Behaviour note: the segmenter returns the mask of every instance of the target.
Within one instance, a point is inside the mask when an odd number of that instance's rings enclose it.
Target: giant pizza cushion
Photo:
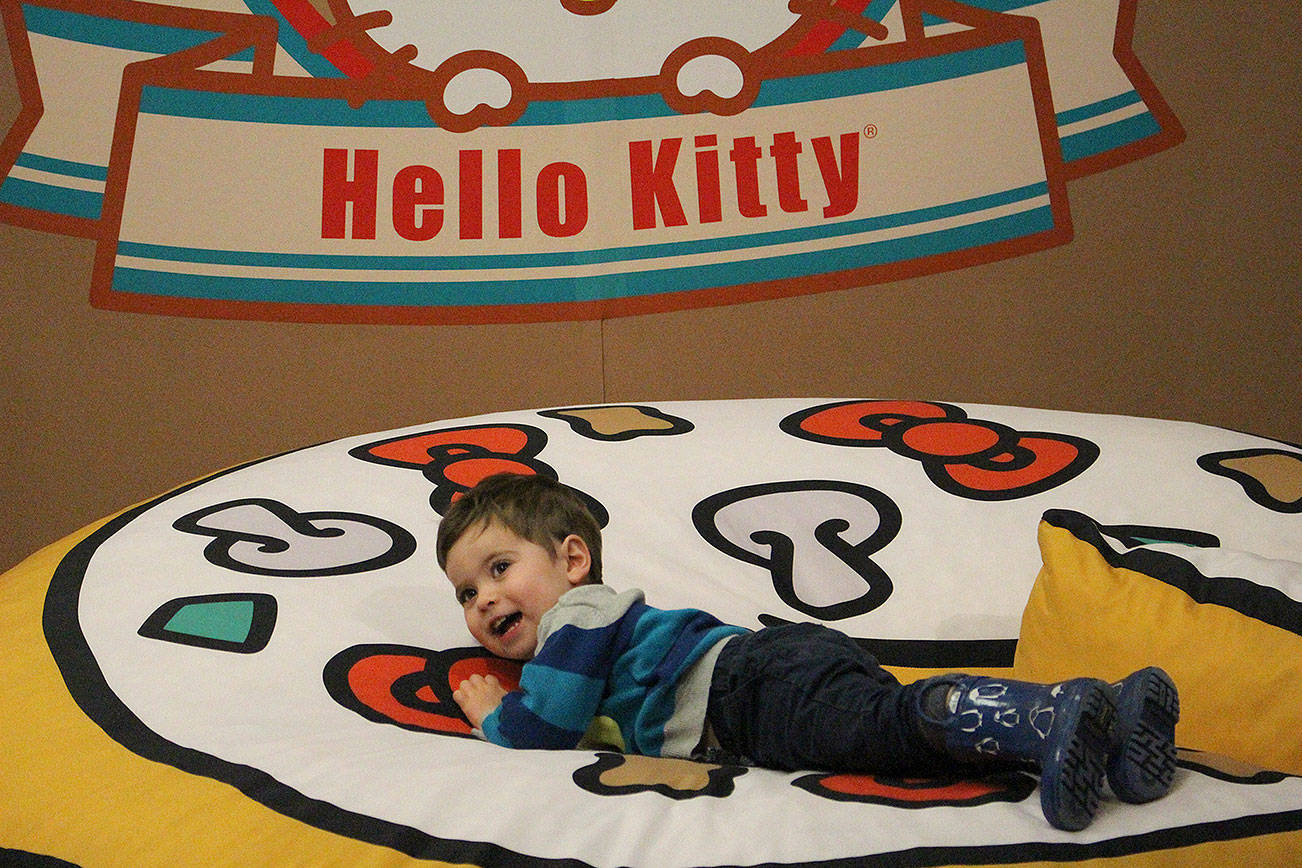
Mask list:
[[[1275,481],[1302,468],[1302,457],[1252,435],[1177,422],[996,406],[892,400],[766,399],[546,408],[446,420],[325,442],[212,474],[100,522],[0,579],[0,625],[9,644],[0,659],[0,751],[9,772],[0,782],[0,847],[87,865],[159,866],[372,864],[589,865],[980,865],[1102,860],[1130,866],[1289,864],[1302,834],[1302,778],[1184,754],[1169,796],[1143,807],[1107,800],[1089,830],[1069,834],[1045,824],[1030,777],[916,780],[690,763],[599,751],[512,751],[475,739],[451,696],[453,686],[473,672],[514,675],[475,644],[430,548],[440,516],[458,494],[488,471],[545,472],[586,495],[603,522],[605,576],[616,588],[641,587],[657,606],[698,606],[741,626],[818,619],[846,632],[906,677],[959,669],[1011,669],[1022,612],[1043,559],[1032,532],[1047,507],[1070,506],[1086,514],[1203,531],[1194,541],[1302,561],[1293,487]]]
[[[1218,753],[1281,771],[1302,775],[1302,564],[1221,547],[1211,535],[1168,528],[1105,525],[1077,511],[1051,510],[1045,513],[1037,532],[1043,563],[1024,612],[1013,669],[1020,677],[1046,681],[1084,674],[1114,680],[1142,666],[1158,665],[1170,672],[1180,691],[1183,711],[1176,735],[1180,747]]]

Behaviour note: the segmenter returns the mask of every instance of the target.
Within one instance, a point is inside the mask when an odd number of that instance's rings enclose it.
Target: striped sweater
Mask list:
[[[707,613],[694,609],[664,610],[648,607],[640,590],[617,592],[604,585],[584,585],[569,591],[540,619],[537,655],[523,666],[519,689],[508,694],[498,708],[483,721],[482,732],[487,740],[512,748],[574,749],[596,718],[608,717],[618,726],[625,752],[651,756],[690,756],[702,737],[713,663],[722,641],[746,630],[724,624]]]

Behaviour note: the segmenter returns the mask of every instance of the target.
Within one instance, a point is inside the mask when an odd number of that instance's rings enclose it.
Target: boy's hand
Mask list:
[[[508,691],[503,687],[495,676],[474,674],[469,679],[463,680],[454,692],[453,697],[475,729],[480,729],[484,719],[496,709]]]

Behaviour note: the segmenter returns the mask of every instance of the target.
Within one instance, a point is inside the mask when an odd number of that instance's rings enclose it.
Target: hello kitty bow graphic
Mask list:
[[[788,416],[781,422],[780,429],[796,437],[817,442],[854,447],[885,447],[901,456],[918,460],[933,483],[946,492],[975,500],[1007,500],[1037,494],[1067,482],[1084,472],[1098,456],[1100,450],[1093,442],[1076,436],[1041,432],[1023,432],[997,422],[970,419],[961,408],[944,403],[870,400],[821,405]]]
[[[454,427],[390,439],[353,448],[349,454],[364,461],[420,471],[435,486],[430,498],[430,506],[441,515],[451,503],[486,477],[498,473],[541,475],[557,480],[557,471],[536,457],[547,441],[545,432],[531,426],[518,424]],[[605,526],[609,514],[599,502],[579,490],[580,495],[600,525]]]
[[[98,307],[156,313],[277,320],[448,323],[601,318],[861,286],[1011,257],[1071,241],[1067,182],[1175,146],[1184,132],[1130,48],[1137,0],[673,0],[225,0],[190,9],[186,1],[0,0],[17,109],[0,144],[0,221],[96,240],[90,299]]]

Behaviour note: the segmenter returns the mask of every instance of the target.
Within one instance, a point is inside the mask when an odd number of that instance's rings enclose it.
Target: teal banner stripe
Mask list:
[[[876,41],[856,31],[847,30],[830,46],[829,51],[849,50],[865,44],[875,44]],[[898,0],[871,0],[862,12],[861,17],[874,20],[880,23],[892,8],[897,5]]]
[[[1144,113],[1104,127],[1068,136],[1061,139],[1062,152],[1064,161],[1068,163],[1121,147],[1160,133],[1162,128],[1151,114]]]
[[[188,29],[98,16],[35,5],[22,6],[28,32],[94,45],[145,52],[162,55],[184,50],[209,41],[219,36],[219,32]],[[247,59],[253,58],[250,52]]]
[[[270,0],[244,0],[244,4],[252,13],[275,19],[278,26],[278,44],[283,49],[314,78],[343,78],[343,74],[332,63],[322,56],[308,49],[305,39],[284,17]]]
[[[1055,114],[1055,122],[1060,127],[1065,126],[1071,123],[1092,118],[1142,102],[1142,98],[1136,91],[1132,90],[1126,93]]]
[[[16,165],[35,170],[68,177],[99,181],[106,181],[108,176],[108,167],[49,157],[28,153],[22,153],[15,161]]]
[[[354,110],[344,99],[211,92],[148,86],[142,90],[140,112],[148,114],[218,120],[321,126],[415,128],[435,126],[422,101],[373,100]],[[1007,42],[956,54],[903,61],[898,63],[764,81],[755,107],[775,106],[877,92],[940,81],[1025,63],[1025,53],[1021,42]],[[675,116],[659,95],[648,95],[532,103],[516,126],[538,126]]]
[[[827,99],[842,96],[876,93],[907,87],[950,80],[966,76],[1026,64],[1024,45],[1019,41],[1011,41],[953,54],[921,58],[889,64],[764,81],[754,106],[776,106]]]
[[[119,241],[118,254],[169,261],[263,267],[321,268],[367,271],[386,270],[473,270],[491,268],[536,268],[652,260],[658,258],[756,248],[805,241],[848,236],[966,214],[1047,195],[1048,185],[1044,182],[959,202],[851,221],[725,238],[568,252],[463,256],[378,256],[326,254],[297,254],[251,251],[229,251],[179,247]]]
[[[9,177],[0,186],[0,202],[57,215],[94,219],[101,217],[103,197],[101,193],[66,188]]]
[[[150,85],[142,88],[140,108],[142,114],[247,122],[319,126],[350,126],[383,128],[434,127],[422,101],[369,101],[359,108],[351,108],[344,99],[209,92]]]
[[[1046,0],[963,0],[964,4],[970,6],[992,12],[1007,13],[1018,11],[1040,4]],[[925,12],[922,17],[924,26],[932,26],[943,23],[947,23],[947,20]]]
[[[542,101],[530,103],[521,117],[513,126],[538,126],[576,124],[594,121],[643,119],[671,116],[675,114],[659,94],[601,97],[577,100]]]
[[[745,262],[683,267],[653,272],[617,273],[577,278],[481,281],[450,283],[396,283],[365,281],[329,281],[223,277],[165,273],[119,266],[114,272],[112,284],[114,291],[146,295],[213,300],[373,306],[449,306],[468,307],[606,300],[729,286],[778,279],[798,278],[877,265],[903,263],[924,257],[972,249],[1053,229],[1053,214],[1047,206],[977,224],[842,249],[757,259]]]
[[[1046,0],[963,0],[964,4],[994,12],[1006,13],[1021,10],[1047,2]]]

